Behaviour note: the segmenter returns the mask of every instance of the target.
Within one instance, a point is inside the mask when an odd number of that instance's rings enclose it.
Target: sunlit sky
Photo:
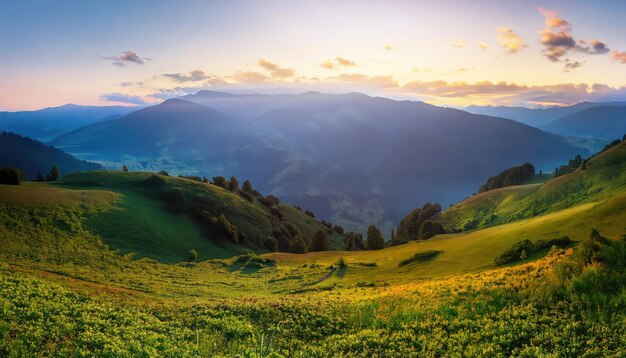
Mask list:
[[[313,90],[336,93],[357,91],[394,98],[422,100],[439,105],[497,104],[531,106],[574,103],[586,100],[599,101],[626,100],[626,1],[451,1],[157,1],[20,1],[0,1],[0,110],[34,109],[71,103],[88,105],[141,104],[157,103],[166,98],[208,89],[236,92],[291,93]]]

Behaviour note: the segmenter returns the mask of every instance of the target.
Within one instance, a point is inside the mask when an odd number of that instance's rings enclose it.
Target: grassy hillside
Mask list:
[[[469,199],[441,215],[450,223],[474,215],[481,218],[497,209],[511,222],[462,233],[450,234],[376,251],[333,251],[304,254],[269,253],[258,256],[249,254],[194,263],[167,264],[150,258],[173,262],[180,253],[186,253],[192,240],[203,239],[203,227],[183,213],[174,214],[159,194],[179,189],[186,201],[200,196],[250,236],[273,233],[277,218],[257,200],[250,202],[222,188],[181,178],[163,177],[158,188],[144,186],[151,173],[94,172],[71,175],[58,184],[30,183],[20,186],[0,186],[0,356],[20,355],[49,356],[95,355],[100,356],[264,356],[257,353],[261,339],[272,356],[403,356],[621,356],[626,354],[626,282],[623,263],[626,256],[626,239],[619,239],[626,232],[626,192],[623,185],[624,146],[618,146],[588,161],[587,168],[547,182],[494,190]],[[496,267],[493,260],[519,240],[549,240],[566,235],[579,243],[575,248],[544,250],[506,267]],[[305,233],[323,225],[294,208],[281,204],[280,213]],[[125,252],[138,251],[145,257],[138,260],[110,249],[106,243]],[[544,211],[535,215],[522,203],[539,203]],[[589,236],[592,226],[607,238]],[[555,199],[550,206],[542,207],[549,197]],[[524,219],[513,219],[516,209]],[[224,253],[236,251],[225,245]]]
[[[37,215],[71,217],[72,222],[63,224],[67,227],[80,224],[91,236],[98,234],[106,244],[122,253],[134,253],[139,257],[149,257],[166,262],[178,262],[184,259],[192,248],[199,252],[199,259],[229,257],[250,249],[260,252],[269,251],[263,244],[265,239],[285,232],[285,222],[293,222],[301,231],[305,240],[310,240],[316,230],[329,230],[322,224],[284,203],[281,207],[281,212],[285,212],[284,219],[279,219],[265,206],[254,198],[251,203],[239,195],[216,186],[181,178],[158,176],[163,182],[156,186],[146,184],[145,180],[155,174],[148,173],[126,173],[111,171],[95,171],[69,175],[55,184],[39,183],[27,183],[21,187],[0,186],[0,197],[5,213],[38,210]],[[163,196],[174,191],[179,191],[186,205],[202,201],[202,208],[214,216],[223,215],[238,228],[241,237],[246,239],[239,245],[232,243],[218,233],[208,231],[187,211],[173,212]],[[329,236],[334,247],[339,247],[344,238],[332,232]],[[63,234],[72,235],[71,229]],[[15,216],[14,220],[26,220]],[[28,225],[20,221],[20,225]]]
[[[439,220],[450,230],[469,230],[497,225],[569,208],[575,205],[587,203],[604,203],[620,201],[626,191],[626,141],[601,153],[592,158],[582,167],[569,174],[552,179],[542,184],[531,184],[504,188],[475,195],[448,209],[439,216]]]

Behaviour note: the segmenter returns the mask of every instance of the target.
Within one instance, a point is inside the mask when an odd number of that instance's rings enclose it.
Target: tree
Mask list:
[[[308,252],[306,244],[304,240],[300,234],[298,233],[293,239],[290,243],[289,248],[290,253],[305,254]]]
[[[197,260],[198,254],[196,250],[195,249],[191,249],[188,254],[187,259],[188,262],[194,262]]]
[[[225,177],[221,176],[215,176],[213,177],[212,178],[212,184],[226,189],[228,184]]]
[[[46,180],[49,181],[56,181],[60,176],[60,170],[57,166],[53,166],[55,167],[52,167],[48,175],[46,176]]]
[[[412,211],[403,219],[401,221],[390,244],[393,246],[406,243],[410,240],[414,240],[419,238],[419,234],[422,223],[428,220],[441,211],[441,205],[437,203],[432,203],[426,202],[422,208],[417,208]]]
[[[45,178],[42,173],[38,173],[37,175],[37,179],[35,179],[39,182],[44,182],[45,180]]]
[[[333,227],[333,230],[338,234],[343,235],[344,233],[344,228],[341,226],[337,224],[336,223]]]
[[[228,189],[231,191],[236,191],[239,187],[239,181],[233,176],[231,176],[228,185]]]
[[[253,193],[253,189],[250,180],[246,180],[243,182],[242,189],[243,191],[247,193],[252,194]]]
[[[125,165],[123,165],[122,170],[124,172],[128,172],[129,171],[127,166]]]
[[[424,240],[428,239],[434,236],[445,233],[445,230],[441,224],[435,221],[429,220],[425,220],[420,226],[419,235],[419,239]]]
[[[344,245],[344,250],[347,251],[353,251],[364,250],[365,246],[363,242],[363,238],[361,234],[358,234],[353,232],[349,232],[345,234]]]
[[[24,176],[22,170],[15,168],[10,167],[0,168],[0,184],[19,185],[23,179]]]
[[[324,230],[317,230],[314,234],[311,240],[311,242],[309,246],[309,251],[328,251],[328,238]]]
[[[382,235],[379,229],[374,225],[369,225],[367,233],[366,245],[367,249],[372,250],[376,250],[383,249],[385,245],[384,237]]]
[[[163,170],[162,170],[157,173],[163,176],[169,176],[169,173],[167,171]],[[127,171],[126,169],[125,171]]]
[[[520,259],[526,259],[528,257],[526,251],[524,250],[522,250],[520,255]]]

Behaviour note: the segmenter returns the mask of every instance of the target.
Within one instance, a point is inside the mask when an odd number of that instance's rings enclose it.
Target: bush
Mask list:
[[[438,250],[428,250],[426,251],[418,252],[414,254],[414,256],[408,259],[406,259],[400,262],[398,266],[400,267],[408,265],[414,263],[422,263],[433,259],[437,256],[443,252],[444,251]]]
[[[196,250],[195,249],[191,249],[188,254],[186,262],[194,262],[197,260],[198,254]]]
[[[22,170],[10,167],[0,168],[0,184],[19,185],[23,180],[24,176]]]
[[[447,233],[443,227],[440,223],[430,220],[426,220],[420,225],[419,234],[419,239],[425,240],[433,237],[437,235]]]
[[[521,255],[522,251],[526,251],[527,253],[531,251],[533,247],[533,243],[530,240],[526,239],[525,240],[517,241],[513,246],[497,257],[495,259],[495,265],[501,265],[515,261],[519,259]]]
[[[212,184],[226,189],[228,187],[228,183],[225,177],[221,176],[214,176],[212,179]]]
[[[59,179],[61,173],[59,168],[57,166],[53,166],[50,171],[46,178],[47,181],[55,181]]]
[[[239,233],[237,227],[229,222],[227,218],[222,214],[219,216],[210,218],[210,222],[213,228],[225,235],[230,241],[234,243],[239,244]]]
[[[297,234],[290,243],[289,248],[290,253],[305,254],[308,252],[306,243],[300,234]]]
[[[514,243],[512,247],[508,249],[502,254],[495,259],[495,265],[501,265],[519,260],[527,258],[531,254],[538,252],[542,250],[551,248],[552,246],[565,247],[571,244],[573,242],[569,237],[565,236],[564,237],[548,240],[539,240],[533,244],[530,240],[524,240]]]
[[[310,217],[315,218],[315,214],[311,211],[307,210],[306,209],[305,214]]]
[[[169,173],[167,171],[163,170],[162,170],[157,173],[163,176],[169,176]]]

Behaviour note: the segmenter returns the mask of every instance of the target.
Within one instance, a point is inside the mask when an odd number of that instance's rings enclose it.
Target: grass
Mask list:
[[[145,192],[139,184],[148,173],[97,172],[73,176],[58,184],[26,183],[21,186],[0,186],[0,356],[211,356],[253,356],[259,337],[273,337],[271,346],[263,345],[263,352],[279,356],[626,356],[626,284],[623,263],[626,247],[618,238],[626,232],[625,146],[620,146],[594,158],[585,169],[539,184],[505,188],[470,198],[440,215],[447,225],[461,225],[478,218],[476,229],[373,251],[328,251],[301,255],[285,253],[248,254],[193,263],[175,263],[176,247],[203,230],[186,216],[171,214],[158,197]],[[273,220],[259,203],[249,203],[235,194],[210,186],[176,178],[166,178],[168,188],[180,188],[187,195],[200,195],[228,214],[229,220],[250,232],[270,232]],[[531,253],[527,259],[496,268],[494,259],[520,240],[535,242],[565,237],[581,243],[577,248]],[[319,224],[284,206],[283,213],[309,233]],[[590,243],[589,232],[593,226],[610,239]],[[341,257],[346,265],[327,279],[311,286],[331,271]],[[145,258],[135,259],[123,253],[143,250]],[[492,214],[498,215],[494,221],[484,222]],[[179,251],[186,255],[189,245]]]

